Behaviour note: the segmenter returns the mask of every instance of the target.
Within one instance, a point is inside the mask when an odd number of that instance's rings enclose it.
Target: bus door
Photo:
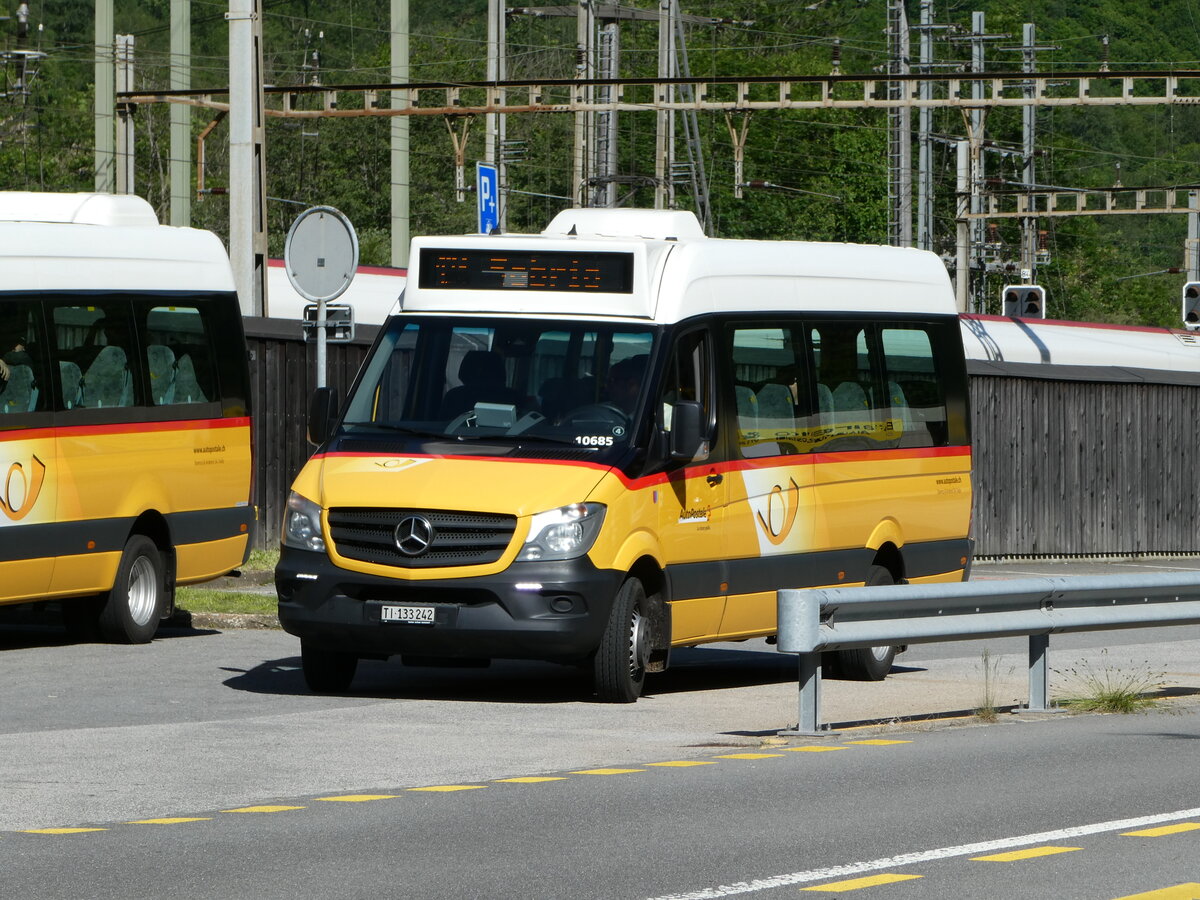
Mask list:
[[[702,420],[708,426],[708,439],[694,460],[674,463],[668,468],[666,481],[656,486],[660,539],[666,559],[672,605],[672,637],[676,644],[718,634],[728,586],[724,527],[726,508],[727,482],[716,439],[715,390],[711,340],[707,329],[693,329],[677,336],[665,370],[655,413],[660,428],[669,436],[675,402],[694,399],[702,402]]]
[[[0,299],[0,359],[4,364],[0,372],[0,603],[45,593],[50,584],[57,541],[54,523],[57,486],[55,444],[52,428],[52,401],[40,304],[33,300]]]

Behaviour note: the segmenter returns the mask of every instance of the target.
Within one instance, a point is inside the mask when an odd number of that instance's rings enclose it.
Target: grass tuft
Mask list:
[[[1055,673],[1066,677],[1069,694],[1060,701],[1060,705],[1080,711],[1126,714],[1145,710],[1159,705],[1156,695],[1164,685],[1164,673],[1152,670],[1148,661],[1133,670],[1125,670],[1110,663],[1105,648],[1096,663],[1086,659],[1081,665]]]
[[[980,699],[980,704],[975,711],[976,717],[985,722],[994,722],[998,719],[999,707],[996,696],[1001,677],[1000,667],[1004,657],[997,655],[993,655],[989,649],[985,648],[982,652],[980,666],[983,676],[982,695]]]

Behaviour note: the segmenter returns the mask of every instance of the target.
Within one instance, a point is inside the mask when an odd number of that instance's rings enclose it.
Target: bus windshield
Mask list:
[[[652,328],[633,325],[562,320],[428,316],[400,316],[391,318],[348,403],[339,432],[348,441],[358,437],[399,442],[406,452],[418,452],[430,443],[456,442],[455,452],[544,457],[548,454],[614,458],[630,447],[645,399],[649,361],[656,333]]]

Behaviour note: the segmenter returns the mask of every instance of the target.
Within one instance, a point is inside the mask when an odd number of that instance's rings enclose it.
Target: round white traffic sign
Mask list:
[[[286,239],[284,256],[286,273],[291,284],[300,295],[311,302],[329,301],[338,297],[350,286],[358,265],[359,247],[356,232],[345,215],[333,207],[320,206],[307,209],[293,222]]]

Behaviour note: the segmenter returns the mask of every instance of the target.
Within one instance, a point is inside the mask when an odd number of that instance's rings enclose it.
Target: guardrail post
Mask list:
[[[1051,711],[1049,700],[1048,677],[1049,672],[1048,663],[1049,633],[1029,635],[1029,696],[1027,710],[1031,712],[1044,712]]]
[[[779,591],[778,606],[779,638],[778,643],[780,651],[797,653],[799,673],[799,720],[795,730],[784,730],[780,734],[797,735],[823,735],[820,718],[821,670],[822,652],[812,650],[819,640],[820,624],[820,596],[818,592],[802,590]]]

